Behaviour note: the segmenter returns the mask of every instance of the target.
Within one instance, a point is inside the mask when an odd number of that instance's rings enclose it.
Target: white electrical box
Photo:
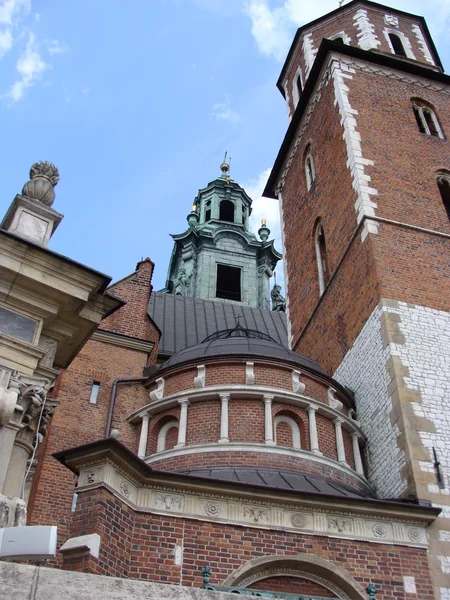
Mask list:
[[[0,559],[31,560],[42,560],[54,558],[56,554],[57,530],[57,526],[20,526],[0,529]]]

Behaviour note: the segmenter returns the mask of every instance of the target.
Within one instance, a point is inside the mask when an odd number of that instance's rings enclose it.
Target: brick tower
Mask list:
[[[358,417],[368,441],[366,449],[367,475],[381,498],[403,498],[413,496],[442,507],[441,516],[429,530],[431,567],[436,598],[450,598],[450,501],[448,482],[450,471],[450,274],[449,259],[450,237],[450,112],[450,78],[445,74],[423,18],[367,1],[353,1],[298,30],[277,84],[287,102],[290,123],[264,194],[279,198],[284,242],[290,347],[318,361],[336,380],[354,390]]]

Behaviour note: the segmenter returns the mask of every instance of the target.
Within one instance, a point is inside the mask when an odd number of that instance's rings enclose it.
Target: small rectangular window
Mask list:
[[[230,300],[241,301],[241,269],[239,268],[218,264],[217,269],[216,297]]]
[[[100,383],[94,381],[92,384],[91,392],[90,396],[90,400],[89,400],[91,404],[97,404],[97,400],[100,386]]]
[[[0,332],[4,333],[12,337],[31,343],[33,342],[36,330],[38,325],[38,321],[12,311],[0,306]]]

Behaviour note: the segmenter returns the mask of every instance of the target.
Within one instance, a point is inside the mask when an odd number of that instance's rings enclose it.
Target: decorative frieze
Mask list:
[[[355,513],[350,505],[345,509],[312,508],[301,501],[290,503],[248,500],[238,497],[198,491],[185,492],[155,484],[140,485],[124,476],[124,472],[109,462],[93,467],[88,465],[81,471],[77,492],[81,493],[86,490],[103,484],[124,501],[135,509],[163,515],[170,515],[258,528],[291,531],[311,535],[322,535],[344,539],[355,539],[387,544],[397,544],[418,547],[427,547],[427,537],[424,522],[387,518],[382,515],[361,514],[360,509]]]

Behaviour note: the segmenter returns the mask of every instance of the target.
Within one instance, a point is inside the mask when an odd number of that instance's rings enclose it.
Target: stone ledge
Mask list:
[[[205,591],[198,588],[192,588],[163,584],[74,572],[13,563],[0,562],[0,587],[2,591],[2,597],[17,600],[59,600],[63,598],[67,600],[91,600],[98,597],[104,600],[169,600],[232,600],[236,598],[235,594]],[[201,577],[199,577],[199,587],[201,582]]]

